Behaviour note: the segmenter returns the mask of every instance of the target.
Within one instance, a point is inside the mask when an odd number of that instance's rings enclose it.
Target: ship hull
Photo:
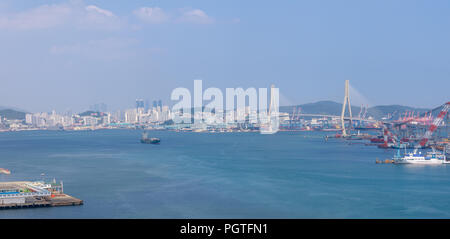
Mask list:
[[[160,140],[158,139],[141,139],[141,143],[146,144],[159,144],[160,142]]]
[[[439,156],[430,157],[426,156],[427,157],[419,156],[410,156],[404,157],[398,158],[400,157],[394,157],[394,163],[397,164],[413,164],[426,165],[430,165],[445,164],[450,163],[449,161],[447,161],[445,155],[441,155]]]
[[[394,160],[394,164],[409,164],[426,165],[434,165],[445,164],[444,160]],[[448,163],[450,163],[449,161]]]

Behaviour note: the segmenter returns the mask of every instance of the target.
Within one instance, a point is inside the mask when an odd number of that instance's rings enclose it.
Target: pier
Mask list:
[[[7,209],[30,208],[46,207],[69,206],[74,206],[83,205],[83,200],[81,200],[66,194],[62,190],[62,184],[50,183],[52,184],[46,184],[42,182],[0,182],[0,209]]]

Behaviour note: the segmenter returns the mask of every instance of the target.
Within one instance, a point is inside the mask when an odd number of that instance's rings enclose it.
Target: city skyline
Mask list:
[[[136,99],[159,99],[171,106],[170,93],[176,87],[192,88],[193,79],[203,79],[205,87],[232,88],[269,87],[273,82],[280,90],[280,105],[294,105],[325,100],[342,101],[343,80],[350,80],[352,101],[356,104],[383,105],[397,104],[418,107],[432,108],[447,101],[450,74],[448,70],[450,49],[448,28],[450,3],[438,0],[431,5],[424,1],[380,1],[369,3],[352,1],[342,4],[331,1],[315,2],[278,3],[262,1],[257,4],[232,1],[213,3],[206,1],[195,1],[188,4],[182,1],[129,1],[125,3],[108,1],[3,1],[0,5],[0,50],[4,53],[0,57],[2,86],[0,90],[0,105],[22,109],[31,112],[48,112],[52,110],[82,112],[94,104],[105,103],[113,109],[125,109],[131,107]]]

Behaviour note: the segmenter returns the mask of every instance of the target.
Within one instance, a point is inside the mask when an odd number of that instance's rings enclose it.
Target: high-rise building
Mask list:
[[[138,118],[137,109],[130,109],[125,111],[125,122],[128,123],[134,123],[138,122]]]
[[[84,125],[87,126],[94,126],[98,124],[98,119],[94,117],[90,116],[86,116],[82,117],[83,119]]]
[[[115,123],[122,122],[120,121],[125,121],[125,113],[122,111],[118,110],[114,112],[113,112],[111,121]]]
[[[26,114],[26,124],[27,124],[31,125],[33,122],[33,115],[31,114]]]
[[[150,103],[148,99],[146,99],[145,102],[145,111],[147,112],[150,108]]]
[[[158,105],[161,109],[162,107],[162,100],[159,100],[158,103]]]
[[[136,99],[136,109],[143,108],[144,108],[144,100],[142,99]]]

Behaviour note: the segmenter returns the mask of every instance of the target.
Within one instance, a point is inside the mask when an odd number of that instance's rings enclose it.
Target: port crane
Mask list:
[[[421,114],[419,114],[415,117],[408,117],[406,116],[407,112],[405,112],[405,117],[404,117],[398,120],[400,121],[394,123],[394,127],[399,127],[405,124],[410,123],[410,122],[420,120],[418,119],[426,117],[431,118],[431,114],[436,111],[442,107],[442,105],[439,106],[429,111],[425,112]],[[447,103],[443,105],[446,106],[444,105],[449,104]]]
[[[395,130],[398,134],[403,133],[402,140],[410,139],[415,135],[423,135],[427,130],[428,126],[432,124],[433,118],[433,112],[440,112],[446,104],[437,107],[428,111],[420,113],[419,112],[411,113],[415,111],[407,111],[403,113],[400,113],[399,119],[388,124],[392,125],[391,129]]]
[[[428,146],[427,144],[429,140],[438,127],[442,124],[447,113],[450,107],[450,102],[446,102],[442,107],[442,109],[437,116],[433,121],[428,129],[425,133],[421,138],[418,144],[415,145],[413,153],[406,153],[405,149],[405,156],[402,157],[400,154],[400,147],[395,156],[394,154],[393,162],[399,164],[449,164],[450,162],[446,158],[446,150],[444,146],[443,153],[437,152],[436,151],[434,146],[431,146],[433,152],[428,152],[424,157],[421,152],[417,153],[419,148],[424,148]]]
[[[419,148],[426,148],[429,140],[438,127],[441,125],[450,107],[450,102],[447,103],[436,108],[431,110],[430,113],[426,112],[422,114],[426,117],[430,117],[432,111],[436,111],[438,109],[442,108],[437,117],[434,119],[429,128],[423,135],[420,139],[418,144],[414,145],[414,152],[416,153]],[[401,145],[403,139],[400,141],[396,134],[392,133],[387,126],[388,123],[383,124],[383,135],[384,143],[378,147],[382,148],[386,148],[407,147],[407,145]],[[404,125],[408,123],[418,119],[423,116],[418,114],[416,117],[412,117],[413,113],[404,112],[405,116],[402,122],[391,123],[394,128],[399,128]],[[392,139],[392,143],[388,142]]]
[[[383,135],[384,143],[378,146],[378,147],[383,148],[387,148],[394,147],[397,143],[400,144],[401,142],[397,137],[396,135],[391,132],[385,124],[383,124]],[[393,140],[392,141],[392,144],[389,144],[389,139]]]
[[[415,146],[414,153],[417,153],[417,150],[422,147],[422,148],[426,146],[430,138],[435,131],[442,123],[450,107],[450,102],[446,102],[448,103],[444,104],[442,109],[438,115],[433,121],[429,128],[423,136],[419,143]]]
[[[362,119],[365,119],[367,114],[368,106],[367,104],[364,109],[364,112],[362,116]]]
[[[360,111],[358,115],[358,119],[359,119],[357,122],[357,126],[361,126],[364,119],[366,119],[367,112],[368,106],[369,105],[363,106],[365,105],[361,105]]]
[[[364,105],[361,105],[360,110],[358,116],[359,119],[364,119],[366,115],[367,111],[367,108],[364,107]],[[357,126],[361,126],[362,125],[362,121],[360,120],[358,121],[357,122]],[[363,111],[364,109],[364,113]]]

